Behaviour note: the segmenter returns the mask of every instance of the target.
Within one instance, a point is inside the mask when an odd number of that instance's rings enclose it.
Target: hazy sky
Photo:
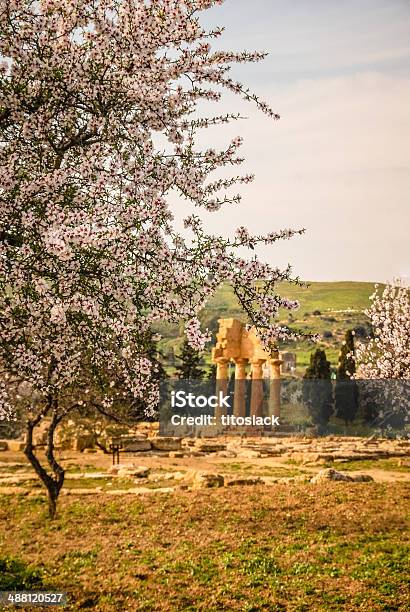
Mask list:
[[[409,234],[410,174],[410,0],[227,0],[223,6],[214,8],[201,20],[208,25],[223,25],[227,29],[217,47],[228,49],[268,50],[270,56],[262,63],[234,67],[233,76],[245,82],[281,115],[280,122],[274,122],[251,107],[232,96],[225,97],[224,108],[245,113],[249,119],[220,130],[207,131],[207,145],[223,144],[231,136],[242,134],[245,139],[243,151],[247,159],[245,170],[256,173],[254,184],[242,187],[243,201],[237,208],[226,206],[221,212],[206,216],[208,229],[225,234],[241,224],[261,233],[286,227],[306,227],[306,236],[258,250],[269,262],[282,265],[292,263],[295,273],[307,280],[359,280],[384,281],[399,276],[410,276]]]

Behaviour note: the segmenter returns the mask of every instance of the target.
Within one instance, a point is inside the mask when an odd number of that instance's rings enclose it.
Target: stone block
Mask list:
[[[144,478],[149,476],[150,468],[143,466],[130,465],[122,464],[117,464],[109,468],[108,473],[110,475],[126,478],[131,477]]]
[[[164,451],[176,451],[181,450],[182,446],[182,439],[178,437],[163,437],[157,436],[159,437],[152,438],[151,441],[152,447],[157,450]]]
[[[352,474],[351,477],[354,482],[370,482],[374,481],[373,477],[367,474]]]
[[[144,439],[135,439],[128,441],[124,443],[123,452],[133,452],[146,451],[151,450],[151,443],[148,439]]]
[[[321,483],[329,481],[341,481],[352,482],[353,478],[346,474],[335,470],[333,468],[329,468],[320,471],[312,478],[310,482],[314,484]]]
[[[77,436],[74,440],[73,446],[73,450],[81,452],[85,450],[86,449],[92,448],[94,447],[94,443],[95,439],[93,434],[88,434],[87,435],[83,435]]]
[[[224,479],[222,475],[213,473],[205,472],[197,472],[194,477],[192,489],[216,488],[224,486]]]
[[[25,444],[22,440],[7,440],[7,446],[9,451],[16,452],[20,452],[24,450]]]
[[[238,449],[237,453],[238,457],[249,458],[259,458],[262,456],[260,452],[256,450],[248,448],[240,448],[242,449]]]
[[[226,444],[210,441],[205,441],[198,439],[197,439],[195,445],[199,451],[207,453],[219,452],[220,451],[226,450]]]
[[[235,478],[227,479],[225,482],[225,486],[251,486],[255,485],[264,484],[261,478],[256,477],[258,478]]]

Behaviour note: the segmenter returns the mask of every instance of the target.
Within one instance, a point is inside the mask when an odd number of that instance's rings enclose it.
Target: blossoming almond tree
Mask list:
[[[395,283],[386,285],[382,292],[375,285],[375,291],[370,298],[372,302],[370,307],[365,313],[370,319],[373,329],[374,337],[366,344],[362,343],[358,345],[356,353],[357,372],[355,378],[364,379],[370,382],[363,389],[369,391],[369,396],[382,395],[383,389],[386,400],[386,406],[382,412],[376,416],[384,422],[388,422],[391,417],[398,413],[402,415],[404,423],[409,420],[410,376],[410,290],[399,281]]]
[[[114,415],[125,392],[156,405],[157,390],[150,382],[151,363],[144,351],[144,338],[155,320],[185,321],[187,337],[195,348],[203,348],[209,334],[200,330],[196,314],[221,283],[230,281],[239,300],[267,346],[289,332],[274,323],[279,308],[296,308],[298,303],[279,297],[274,289],[278,281],[292,280],[290,267],[283,271],[259,261],[255,255],[246,260],[237,250],[292,237],[296,231],[286,230],[253,237],[242,226],[231,239],[207,234],[194,210],[218,211],[223,205],[234,205],[241,198],[230,189],[253,178],[232,172],[230,178],[214,178],[214,172],[224,167],[235,169],[241,162],[239,136],[221,150],[198,148],[197,133],[239,118],[235,113],[202,117],[198,111],[199,101],[219,102],[224,89],[238,94],[275,120],[279,117],[262,101],[230,76],[231,64],[263,60],[262,53],[212,51],[211,43],[223,30],[206,31],[200,26],[199,14],[222,1],[209,0],[0,0],[0,361],[2,372],[0,395],[3,419],[19,406],[27,420],[26,454],[48,491],[52,516],[65,475],[54,454],[54,431],[65,415],[76,407],[93,406]],[[33,443],[33,429],[46,417],[51,418],[47,446],[48,471],[39,461]],[[186,202],[185,235],[177,233],[170,204],[170,195]]]

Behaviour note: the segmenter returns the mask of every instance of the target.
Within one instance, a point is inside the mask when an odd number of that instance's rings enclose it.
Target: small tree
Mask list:
[[[355,358],[354,333],[352,330],[347,330],[339,356],[339,361],[337,371],[337,380],[335,390],[335,408],[337,417],[344,420],[346,425],[355,419],[358,409],[358,392],[357,385],[353,378],[356,370]]]
[[[305,373],[303,383],[303,400],[308,409],[310,415],[314,424],[317,425],[319,433],[323,433],[328,425],[329,419],[333,412],[333,399],[330,362],[326,358],[325,350],[318,349],[311,355],[310,364]]]
[[[185,340],[182,346],[181,353],[177,357],[182,363],[176,367],[177,377],[184,380],[201,380],[204,375],[204,371],[200,367],[202,360],[202,352],[194,348]]]

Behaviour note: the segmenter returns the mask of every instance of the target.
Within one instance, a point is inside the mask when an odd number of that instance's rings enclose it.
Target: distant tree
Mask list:
[[[169,365],[174,365],[175,363],[175,355],[173,347],[170,347],[167,352],[166,359]]]
[[[410,371],[410,290],[399,280],[394,283],[386,285],[382,292],[375,285],[375,292],[370,298],[372,303],[369,309],[364,312],[369,317],[373,330],[373,336],[368,343],[360,343],[356,350],[357,371],[355,377],[360,379],[361,397],[366,405],[366,418],[383,427],[392,427],[401,429],[409,419]]]
[[[374,337],[366,344],[359,344],[357,351],[357,378],[366,379],[410,379],[410,290],[399,282],[397,284],[387,285],[380,294],[377,284],[371,299],[372,303],[370,308],[364,312],[369,318],[374,331]]]
[[[208,372],[207,379],[211,381],[212,381],[216,380],[217,372],[217,365],[212,363]]]
[[[324,433],[328,425],[329,419],[333,412],[333,399],[330,362],[326,358],[325,350],[318,349],[311,355],[309,367],[306,370],[303,383],[303,401],[307,408],[314,424],[317,425],[319,433]]]
[[[202,356],[201,351],[194,348],[185,340],[182,347],[181,352],[177,357],[181,362],[176,368],[178,378],[184,380],[201,380],[204,376],[204,371],[200,367]]]
[[[350,380],[354,374],[356,370],[355,357],[354,334],[353,330],[348,330],[345,335],[345,339],[342,346],[339,356],[337,372],[337,380]]]
[[[151,376],[151,380],[155,382],[163,380],[168,377],[164,367],[162,363],[163,356],[158,347],[157,339],[156,335],[151,332],[148,332],[145,339],[146,344],[145,355],[150,361],[153,365],[153,370]]]
[[[350,422],[354,422],[358,409],[358,390],[356,382],[353,378],[356,370],[355,359],[354,332],[348,329],[339,355],[339,359],[337,371],[337,379],[335,391],[335,402],[336,416],[344,421],[346,425]]]

